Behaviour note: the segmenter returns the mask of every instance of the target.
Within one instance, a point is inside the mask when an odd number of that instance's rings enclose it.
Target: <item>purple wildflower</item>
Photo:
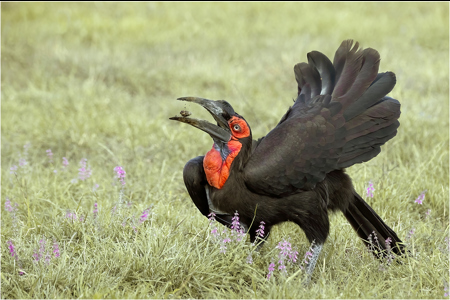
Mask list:
[[[18,257],[18,255],[15,249],[15,247],[12,241],[10,239],[7,243],[8,245],[9,251],[12,257],[17,261],[19,269],[18,274],[21,276],[25,274],[21,269],[22,269],[22,264]]]
[[[423,204],[422,203],[425,199],[425,193],[428,191],[426,190],[422,192],[414,202],[419,204]]]
[[[47,155],[49,159],[49,162],[52,163],[53,161],[53,154],[51,150],[52,149],[47,149],[49,150],[46,150]]]
[[[375,190],[373,186],[373,184],[370,180],[369,183],[369,185],[366,191],[367,193],[367,197],[373,198],[373,193]]]
[[[222,241],[220,248],[220,253],[221,253],[225,254],[227,249],[226,243],[232,242],[230,241],[232,240],[228,237],[225,237]]]
[[[54,240],[53,249],[53,253],[55,258],[61,257],[60,256],[60,251],[58,243],[55,241]]]
[[[16,165],[12,165],[14,166],[10,167],[10,173],[11,175],[16,174],[17,169],[18,171],[18,166]]]
[[[408,233],[406,239],[407,240],[411,239],[412,235],[413,236],[415,232],[415,228],[412,228]]]
[[[67,210],[66,214],[66,218],[70,219],[72,221],[76,221],[77,219],[77,217],[75,213],[70,211],[71,210]]]
[[[45,252],[45,248],[46,244],[45,238],[44,238],[39,241],[39,249],[34,250],[34,254],[32,256],[34,257],[35,261],[36,262],[37,262],[43,257],[44,257]]]
[[[239,231],[241,230],[241,226],[239,222],[239,215],[237,211],[236,211],[233,218],[232,219],[232,224],[231,229],[235,231]]]
[[[117,174],[117,178],[118,178],[122,185],[123,186],[125,186],[126,183],[125,182],[126,173],[122,167],[120,166],[116,166],[114,169],[114,170]]]
[[[284,262],[287,258],[289,262],[294,263],[297,261],[297,257],[298,253],[297,251],[293,251],[292,248],[291,244],[289,241],[283,240],[283,242],[279,242],[278,246],[276,248],[280,249],[279,258],[280,260]]]
[[[85,158],[81,159],[80,164],[81,168],[79,170],[78,168],[79,174],[79,179],[83,181],[87,179],[91,176],[92,173],[90,167],[87,166],[87,160],[88,159]]]
[[[67,168],[69,164],[69,163],[66,157],[63,157],[62,160],[63,160],[62,165],[63,163],[63,168],[66,169],[67,169]]]
[[[50,264],[51,256],[48,251],[47,251],[45,255],[45,256],[44,260],[46,265],[49,265]]]
[[[34,257],[35,261],[35,262],[39,261],[40,257],[39,253],[35,250],[32,256]]]
[[[267,276],[268,281],[273,274],[274,269],[275,271],[275,264],[272,262],[271,262],[268,268],[269,272]]]
[[[209,221],[210,219],[210,223],[215,221],[215,216],[217,215],[213,212],[211,212],[208,216]]]
[[[21,167],[25,167],[28,163],[25,158],[21,158],[20,160],[19,158],[19,166]]]
[[[7,197],[6,196],[5,206],[5,210],[9,212],[13,212],[17,210],[18,205],[16,202],[13,206],[9,198]]]
[[[12,241],[10,239],[7,243],[9,247],[9,249],[11,256],[17,258],[17,253],[16,255],[15,247]]]
[[[94,193],[99,187],[99,184],[95,184],[93,187],[92,191],[93,190]]]
[[[256,237],[264,238],[262,237],[264,237],[265,229],[265,222],[263,221],[261,221],[259,227],[256,231]]]
[[[212,212],[208,215],[208,218],[210,222],[210,226],[212,226],[211,234],[216,238],[219,236],[218,230],[215,224],[216,220],[215,219],[215,214],[216,213]]]
[[[249,264],[253,264],[252,252],[251,251],[247,257],[246,262]]]
[[[278,263],[279,267],[278,265],[278,269],[280,272],[284,272],[285,274],[287,273],[286,269],[286,265],[285,265],[283,260],[279,260]]]
[[[392,240],[389,236],[385,241],[386,250],[387,256],[387,262],[386,260],[387,265],[390,265],[394,259],[395,258],[393,252],[392,254],[391,247]]]
[[[231,227],[232,231],[232,235],[235,236],[235,241],[238,242],[242,241],[243,238],[245,234],[243,229],[239,221],[239,215],[237,211],[236,211],[233,218],[232,219],[232,225]]]
[[[97,204],[95,201],[94,206],[93,215],[94,221],[97,217],[98,215],[98,211]]]
[[[307,265],[313,256],[312,252],[308,251],[305,254],[303,263],[304,261],[305,265],[306,263]]]
[[[218,236],[218,230],[216,227],[211,230],[211,234],[216,237]]]
[[[141,224],[148,219],[149,213],[151,209],[151,207],[150,207],[146,209],[145,209],[140,217],[139,223]]]
[[[287,274],[287,269],[290,264],[294,264],[297,260],[298,252],[293,250],[291,244],[288,240],[284,239],[282,240],[284,241],[280,241],[276,247],[276,248],[280,250],[278,254],[278,270],[284,274]],[[267,277],[269,280],[273,273],[273,272],[275,268],[275,264],[273,261],[269,266],[269,273]]]

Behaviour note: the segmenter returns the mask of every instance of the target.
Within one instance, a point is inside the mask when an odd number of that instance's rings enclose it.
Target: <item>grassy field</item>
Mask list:
[[[24,3],[2,3],[1,28],[1,212],[1,298],[425,298],[448,298],[449,264],[449,3]],[[212,235],[210,222],[198,212],[186,191],[182,178],[182,168],[189,159],[207,152],[213,143],[207,134],[167,119],[186,107],[198,118],[213,119],[200,107],[175,101],[178,96],[193,96],[227,100],[251,124],[254,138],[261,137],[274,127],[296,96],[297,87],[292,66],[306,59],[307,51],[318,50],[332,57],[342,40],[351,38],[378,50],[382,57],[380,71],[395,71],[398,83],[390,95],[402,103],[399,134],[384,146],[380,155],[368,162],[348,168],[356,189],[408,245],[412,255],[399,264],[388,265],[373,258],[341,214],[331,216],[331,231],[309,286],[302,286],[303,273],[299,263],[310,246],[299,226],[287,223],[274,227],[267,243],[259,253],[252,252],[253,246],[247,241],[223,243]],[[298,253],[298,263],[288,265],[286,274],[275,271],[267,280],[269,263],[278,261],[278,243],[287,240]],[[373,199],[365,196],[369,180],[375,187]],[[118,178],[116,166],[121,166],[127,177]],[[223,237],[231,235],[230,231],[218,227]],[[422,204],[415,200],[424,193]]]

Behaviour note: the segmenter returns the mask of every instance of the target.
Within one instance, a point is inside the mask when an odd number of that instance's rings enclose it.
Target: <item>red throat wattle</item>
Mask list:
[[[212,186],[218,189],[221,189],[227,180],[229,176],[231,165],[235,157],[238,155],[242,145],[241,143],[235,140],[230,140],[227,144],[228,148],[230,152],[224,161],[219,151],[213,146],[211,150],[205,155],[203,162],[204,171],[205,171],[208,183]]]

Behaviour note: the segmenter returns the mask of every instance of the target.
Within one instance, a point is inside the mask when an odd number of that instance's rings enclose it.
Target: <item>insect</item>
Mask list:
[[[183,111],[180,111],[181,116],[186,117],[190,116],[191,114],[192,113],[186,110],[181,110]]]

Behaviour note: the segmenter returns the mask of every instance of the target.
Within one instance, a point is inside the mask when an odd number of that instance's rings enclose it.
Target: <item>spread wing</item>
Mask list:
[[[283,196],[314,188],[316,184],[324,179],[327,173],[369,160],[377,155],[381,151],[380,146],[396,135],[400,113],[400,103],[396,100],[386,96],[393,88],[396,82],[395,74],[388,72],[378,74],[380,57],[377,51],[369,48],[364,50],[358,49],[358,42],[352,48],[353,40],[345,40],[336,52],[333,64],[323,53],[315,51],[308,53],[308,63],[300,63],[293,67],[298,85],[298,97],[276,127],[271,131],[258,143],[244,169],[245,182],[248,188],[260,194]]]

